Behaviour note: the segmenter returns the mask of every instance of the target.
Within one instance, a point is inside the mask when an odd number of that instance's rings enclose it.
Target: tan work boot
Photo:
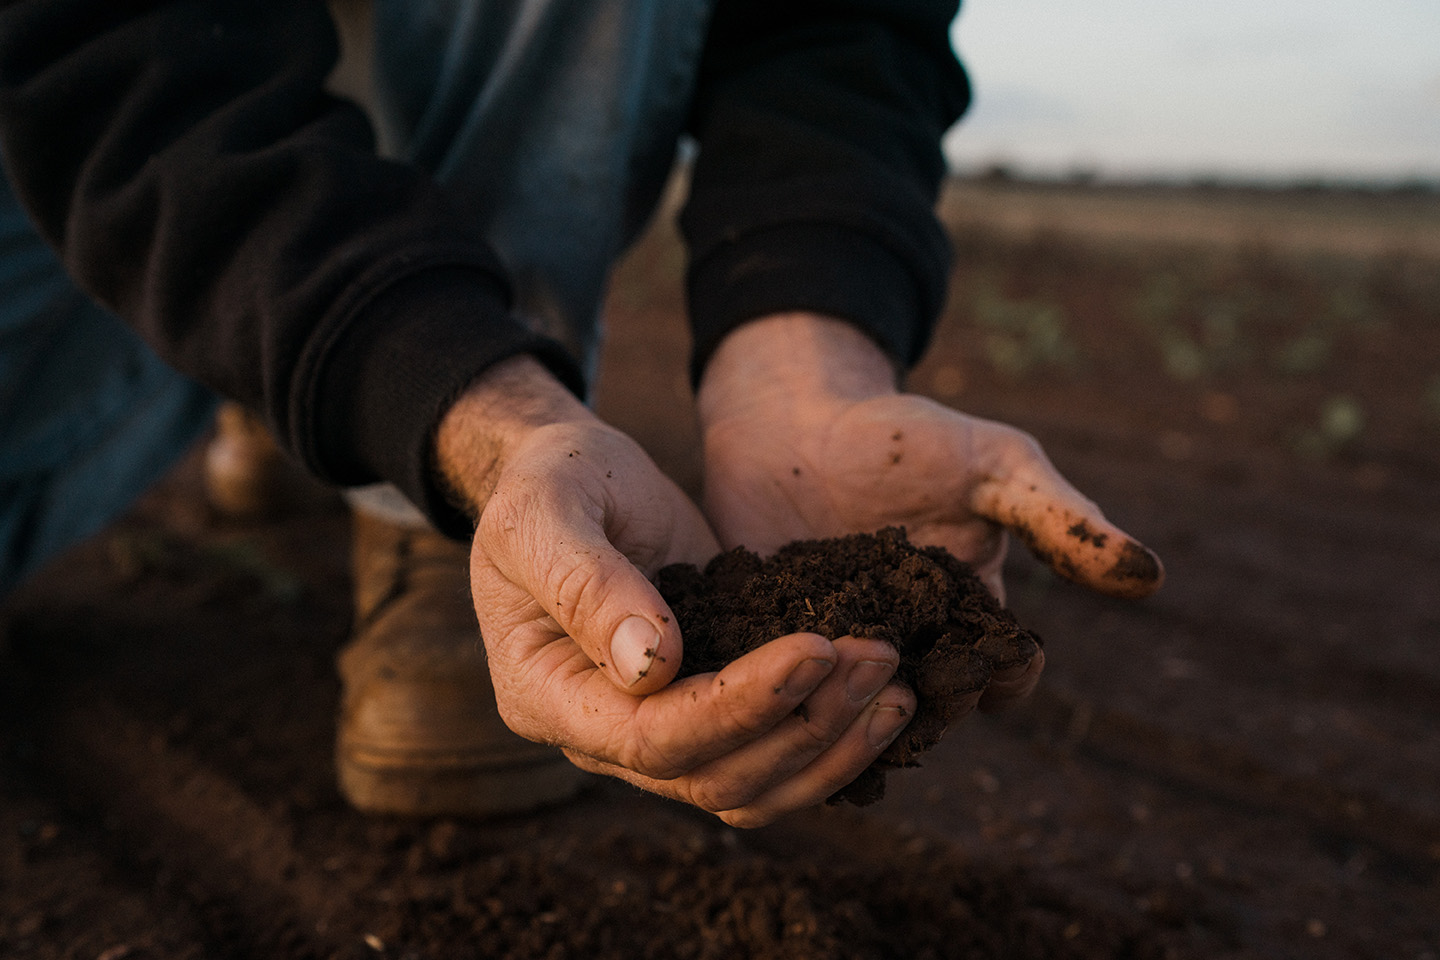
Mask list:
[[[587,778],[556,749],[528,741],[511,732],[500,718],[470,597],[467,549],[427,527],[402,526],[356,510],[353,549],[357,636],[338,658],[343,693],[337,735],[337,766],[340,789],[350,803],[362,811],[422,816],[445,815],[487,816],[525,811],[573,798]]]
[[[238,519],[257,519],[277,517],[293,511],[317,507],[326,500],[334,500],[336,495],[285,455],[261,420],[238,403],[224,402],[216,412],[216,433],[205,449],[203,476],[207,500],[218,513]]]

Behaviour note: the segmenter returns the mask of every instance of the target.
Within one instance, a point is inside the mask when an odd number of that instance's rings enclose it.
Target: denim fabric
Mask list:
[[[431,169],[483,223],[514,277],[521,310],[539,329],[569,344],[593,371],[599,343],[598,310],[609,268],[651,213],[672,166],[712,0],[373,0],[371,107],[384,152]],[[209,421],[215,402],[209,392],[164,366],[128,329],[73,288],[51,251],[38,239],[7,187],[0,183],[0,596],[56,551],[96,531],[125,508],[184,451]]]
[[[209,423],[216,403],[213,394],[164,365],[133,332],[74,288],[52,250],[39,238],[5,182],[0,182],[0,597],[54,553],[98,531],[155,481]]]
[[[713,2],[707,0],[375,0],[374,112],[383,150],[434,171],[487,228],[516,285],[519,309],[543,332],[568,344],[593,375],[598,348],[598,308],[610,266],[651,215],[674,163]]]

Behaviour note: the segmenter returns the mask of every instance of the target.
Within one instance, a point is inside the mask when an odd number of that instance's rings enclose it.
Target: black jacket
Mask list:
[[[323,90],[338,53],[333,24],[320,0],[11,0],[0,12],[0,146],[15,191],[80,286],[131,324],[176,368],[262,412],[282,443],[319,475],[339,485],[390,479],[453,534],[467,531],[431,480],[428,458],[432,434],[447,404],[486,367],[516,353],[531,352],[579,392],[580,369],[558,344],[533,335],[510,314],[507,280],[498,258],[441,188],[420,169],[379,159],[362,111]],[[949,249],[931,211],[942,168],[939,137],[966,107],[969,89],[947,41],[958,0],[718,0],[700,69],[691,125],[701,149],[683,225],[692,252],[689,286],[697,371],[726,330],[777,309],[809,309],[844,317],[866,330],[903,363],[916,360],[943,299]]]

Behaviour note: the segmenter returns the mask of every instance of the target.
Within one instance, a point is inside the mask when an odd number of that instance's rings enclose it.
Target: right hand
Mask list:
[[[852,780],[896,737],[914,711],[913,693],[888,682],[898,661],[895,650],[881,641],[794,634],[778,638],[717,672],[674,681],[684,649],[673,614],[648,578],[669,562],[705,563],[719,548],[700,512],[631,439],[597,419],[531,358],[519,358],[496,365],[449,410],[437,436],[437,457],[446,480],[470,502],[479,518],[470,561],[472,590],[501,716],[521,736],[560,746],[578,766],[705,809],[736,826],[759,826],[791,811],[815,805]]]

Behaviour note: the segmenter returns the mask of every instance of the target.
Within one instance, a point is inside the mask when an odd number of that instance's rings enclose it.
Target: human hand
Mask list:
[[[446,414],[435,443],[442,474],[479,516],[471,557],[472,590],[501,716],[521,736],[561,746],[576,765],[700,807],[735,825],[754,826],[824,799],[870,764],[901,729],[915,706],[911,692],[885,686],[898,661],[894,649],[879,641],[800,634],[781,637],[713,674],[697,675],[672,683],[683,652],[679,627],[648,577],[668,563],[705,563],[719,548],[700,512],[629,438],[595,418],[534,361],[523,357],[495,367]]]
[[[916,544],[943,546],[971,566],[1003,603],[1002,567],[1009,529],[1061,575],[1113,596],[1140,597],[1155,591],[1164,577],[1156,556],[1115,526],[1056,471],[1033,438],[1010,426],[969,416],[922,397],[898,392],[890,362],[870,339],[846,323],[809,314],[784,314],[757,320],[735,330],[720,345],[706,369],[699,394],[705,461],[705,512],[725,547],[742,544],[764,555],[792,539],[838,536],[903,524]],[[1027,666],[995,679],[980,704],[987,709],[1029,692],[1043,667],[1043,653]]]

